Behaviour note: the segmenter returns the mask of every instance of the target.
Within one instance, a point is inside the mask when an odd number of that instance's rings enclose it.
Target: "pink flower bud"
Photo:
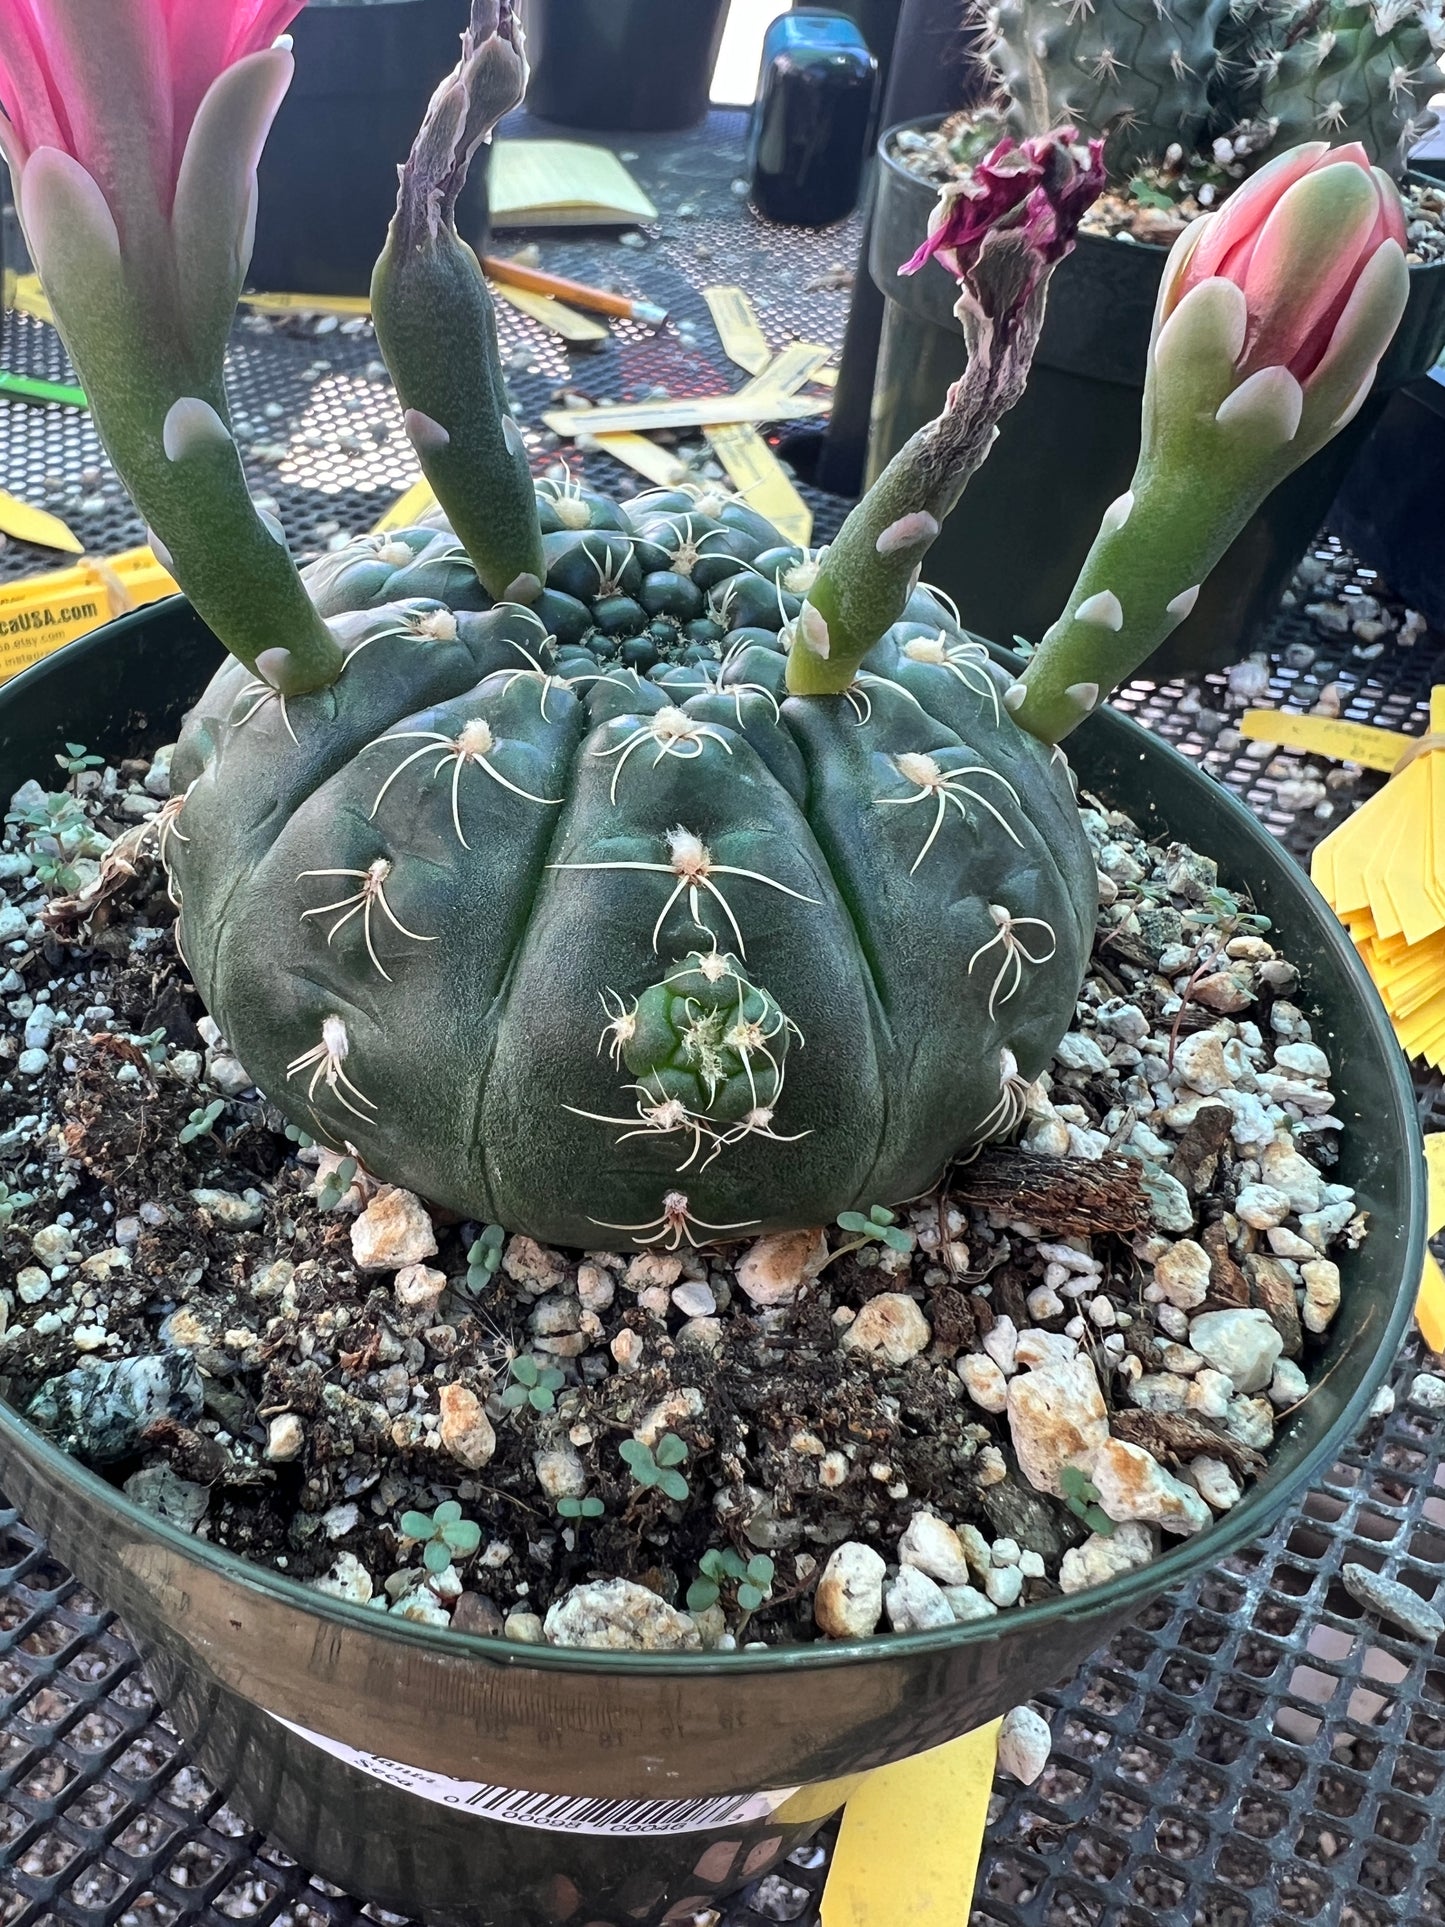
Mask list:
[[[1229,197],[1222,210],[1199,221],[1180,242],[1167,272],[1158,318],[1162,325],[1192,291],[1214,278],[1231,283],[1243,292],[1247,315],[1243,350],[1236,364],[1241,380],[1270,368],[1285,368],[1304,389],[1330,356],[1343,320],[1357,321],[1361,303],[1351,301],[1364,282],[1402,286],[1406,227],[1400,198],[1391,180],[1371,163],[1359,142],[1333,149],[1322,141],[1299,145],[1268,164]],[[1371,369],[1393,332],[1398,312],[1366,358]],[[1398,252],[1400,264],[1376,261],[1383,251]]]

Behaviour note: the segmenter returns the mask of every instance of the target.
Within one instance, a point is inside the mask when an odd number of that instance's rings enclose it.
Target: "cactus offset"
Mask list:
[[[1001,84],[1011,98],[1010,127],[1020,138],[1041,134],[1060,124],[1073,124],[1083,133],[1104,139],[1111,176],[1126,179],[1142,162],[1160,158],[1172,143],[1193,144],[1202,133],[1209,113],[1208,86],[1214,66],[1216,36],[1229,0],[1172,0],[1167,6],[1148,0],[1000,0],[990,17],[995,37],[994,59]]]

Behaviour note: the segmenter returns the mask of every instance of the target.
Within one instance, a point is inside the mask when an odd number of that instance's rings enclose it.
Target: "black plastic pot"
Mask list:
[[[1384,585],[1424,615],[1433,628],[1445,629],[1445,369],[1437,368],[1429,376],[1394,393],[1341,488],[1328,521],[1364,565],[1377,571]]]
[[[1355,1434],[1404,1332],[1423,1263],[1423,1159],[1406,1065],[1346,936],[1298,868],[1234,799],[1164,744],[1118,715],[1101,713],[1070,743],[1083,784],[1129,808],[1151,834],[1172,828],[1219,857],[1225,881],[1247,886],[1305,977],[1301,1000],[1334,1064],[1344,1129],[1340,1173],[1369,1215],[1370,1237],[1342,1263],[1345,1296],[1310,1397],[1285,1421],[1264,1479],[1205,1536],[1173,1546],[1155,1565],[1093,1590],[945,1631],[845,1645],[679,1657],[570,1651],[436,1632],[336,1601],[188,1536],[135,1506],[0,1406],[0,1484],[86,1585],[123,1618],[173,1719],[210,1779],[304,1865],[347,1890],[440,1927],[560,1927],[564,1923],[681,1921],[775,1864],[843,1803],[861,1774],[974,1729],[1064,1675],[1160,1592],[1262,1533]],[[216,643],[182,601],[126,617],[30,669],[0,692],[0,796],[49,771],[62,741],[81,739],[112,758],[169,738],[219,658]],[[498,1789],[513,1790],[507,1819],[497,1816]]]
[[[929,555],[928,578],[956,597],[966,625],[986,635],[1039,639],[1064,606],[1108,504],[1129,485],[1138,452],[1140,408],[1152,318],[1167,249],[1085,235],[1054,275],[1045,326],[1026,396],[1004,420],[998,441]],[[1157,652],[1145,672],[1159,678],[1231,664],[1257,646],[1299,560],[1324,521],[1338,488],[1394,390],[1424,374],[1445,344],[1445,263],[1411,268],[1409,304],[1371,395],[1353,423],[1271,495],[1205,584],[1194,612]],[[967,361],[962,332],[952,312],[956,286],[940,269],[900,279],[897,270],[920,245],[937,194],[891,155],[896,128],[883,135],[869,269],[887,304],[875,389],[868,466],[871,481],[912,432],[934,415]]]
[[[525,105],[532,114],[568,127],[631,132],[679,131],[697,124],[708,111],[711,82],[727,17],[728,0],[523,0],[522,11],[532,72]]]
[[[470,15],[469,0],[312,0],[290,29],[296,48],[296,77],[260,161],[258,227],[249,283],[256,290],[365,296],[396,205],[398,165],[406,158],[434,89],[458,60],[460,35]],[[458,208],[458,228],[473,247],[484,246],[487,224],[485,149],[481,150]]]

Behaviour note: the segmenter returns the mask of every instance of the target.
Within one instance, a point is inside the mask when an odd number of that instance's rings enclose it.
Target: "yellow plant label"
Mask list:
[[[608,340],[610,331],[604,324],[550,296],[522,289],[500,281],[488,283],[494,292],[515,308],[566,340],[576,343],[593,343]]]
[[[594,438],[598,449],[662,487],[671,487],[688,476],[687,467],[672,451],[640,434],[624,432],[600,435]]]
[[[964,1927],[970,1918],[996,1760],[998,1721],[950,1743],[872,1773],[849,1798],[822,1903],[822,1927]]]
[[[814,515],[780,465],[771,448],[755,428],[747,424],[710,425],[707,430],[708,441],[747,505],[769,520],[791,542],[805,547],[811,538]]]
[[[791,397],[808,382],[813,380],[831,357],[831,350],[824,346],[800,341],[790,344],[739,392],[744,397],[764,396]]]
[[[4,298],[6,307],[46,323],[54,324],[53,312],[38,276],[34,273],[21,275],[7,273],[5,277]]]
[[[419,525],[436,506],[436,497],[428,481],[422,479],[409,488],[374,525],[373,533],[382,534],[413,528]]]
[[[1240,723],[1241,734],[1249,739],[1276,743],[1287,749],[1322,755],[1332,760],[1353,762],[1370,769],[1392,771],[1412,740],[1403,734],[1341,719],[1272,710],[1252,709],[1246,711]]]
[[[703,293],[728,358],[751,375],[757,375],[767,368],[773,357],[750,299],[742,289],[728,286],[714,286],[703,289]]]
[[[369,298],[361,296],[333,296],[275,292],[258,292],[242,296],[243,304],[257,312],[280,317],[302,314],[334,315],[340,319],[369,318],[371,311]]]
[[[84,554],[84,546],[63,520],[35,507],[0,489],[0,534],[34,545],[77,555]]]
[[[18,580],[0,586],[0,683],[63,646],[132,608],[148,605],[176,592],[176,584],[145,547],[105,562],[87,563],[76,568]]]
[[[754,422],[827,414],[828,403],[804,398],[790,399],[771,389],[759,394],[679,398],[654,402],[608,404],[591,408],[560,409],[544,412],[542,419],[555,433],[571,439],[580,433],[601,434],[616,431],[646,432],[662,428],[682,429],[708,427],[715,423]]]

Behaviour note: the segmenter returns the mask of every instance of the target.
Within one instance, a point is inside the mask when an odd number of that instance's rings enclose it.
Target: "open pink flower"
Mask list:
[[[962,182],[945,188],[930,220],[928,236],[913,257],[898,272],[913,275],[934,257],[961,283],[967,283],[977,265],[987,236],[1001,229],[1023,229],[1042,269],[1058,262],[1072,250],[1080,220],[1106,183],[1101,140],[1092,140],[1080,151],[1073,126],[1019,142],[1005,136]]]
[[[39,147],[59,149],[78,161],[100,185],[118,218],[126,198],[148,172],[158,206],[169,213],[186,148],[202,101],[221,75],[251,54],[268,50],[300,11],[306,0],[102,0],[0,0],[0,141],[17,172]]]
[[[10,163],[27,238],[73,352],[84,352],[84,309],[117,274],[168,338],[181,337],[197,362],[217,361],[249,258],[255,214],[256,170],[264,140],[294,71],[290,47],[275,44],[305,0],[0,0],[0,147]]]

